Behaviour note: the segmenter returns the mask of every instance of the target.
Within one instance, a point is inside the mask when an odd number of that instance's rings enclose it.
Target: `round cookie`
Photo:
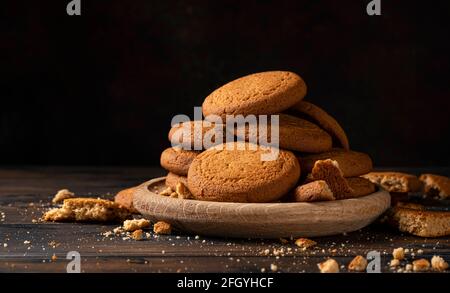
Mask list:
[[[177,147],[173,148],[172,147],[164,150],[161,155],[160,159],[160,163],[163,168],[173,173],[180,175],[187,175],[189,167],[192,162],[195,158],[200,152],[196,151],[183,150],[183,149]]]
[[[298,151],[313,153],[325,152],[331,149],[332,145],[332,140],[329,134],[314,124],[305,120],[291,115],[283,114],[279,114],[279,147],[284,149]],[[249,124],[244,124],[246,125],[236,127],[236,134],[238,138],[249,141]],[[268,124],[267,131],[267,139],[270,143],[271,131],[270,127]]]
[[[373,184],[370,180],[360,177],[351,177],[346,179],[351,189],[353,190],[352,197],[359,197],[367,195],[375,192],[376,188],[375,184]]]
[[[169,172],[166,177],[165,184],[166,182],[166,186],[170,187],[171,189],[175,191],[176,189],[177,184],[180,182],[185,186],[187,187],[187,178],[188,177],[175,174],[176,173]]]
[[[188,150],[202,150],[210,147],[224,142],[223,138],[225,134],[224,125],[211,122],[198,120],[200,121],[190,121],[181,123],[177,126],[172,127],[169,132],[168,137],[170,142],[174,145],[180,145],[183,149]],[[187,136],[187,140],[183,139]],[[208,144],[204,144],[206,141]],[[211,141],[211,145],[207,145],[210,143]]]
[[[250,203],[265,202],[271,202],[280,198],[295,186],[300,174],[300,167],[294,155],[288,151],[280,150],[276,159],[271,161],[262,161],[260,157],[268,152],[255,145],[242,142],[234,142],[216,146],[207,150],[196,157],[192,163],[188,173],[188,186],[194,198],[200,200],[227,202],[246,202]],[[253,151],[252,148],[258,148]]]
[[[349,150],[349,142],[347,136],[345,132],[338,122],[330,115],[325,111],[319,107],[313,104],[306,101],[301,101],[294,105],[291,109],[299,112],[311,118],[320,126],[325,130],[338,139],[338,140],[344,149]]]
[[[297,156],[301,166],[302,170],[306,173],[310,173],[312,170],[316,161],[321,160],[329,159],[337,161],[341,170],[343,173],[344,177],[354,177],[369,173],[372,169],[372,160],[367,154],[360,152],[349,150],[349,151],[339,148],[334,148],[330,151],[318,154],[301,155]]]
[[[302,78],[293,72],[283,71],[269,71],[249,75],[239,78],[228,83],[217,89],[205,98],[202,107],[204,116],[212,115],[218,115],[225,119],[226,115],[236,115],[241,114],[245,116],[251,114],[257,115],[262,114],[271,114],[283,111],[297,103],[306,95],[307,88]]]

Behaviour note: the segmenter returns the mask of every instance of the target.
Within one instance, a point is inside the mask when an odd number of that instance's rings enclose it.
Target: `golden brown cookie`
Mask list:
[[[166,186],[170,187],[174,192],[176,189],[177,184],[180,182],[186,186],[187,186],[187,177],[185,176],[181,176],[171,172],[169,172],[166,177],[166,182],[165,180]]]
[[[446,198],[450,197],[450,178],[445,176],[438,175],[432,174],[423,174],[418,178],[422,181],[424,185],[424,189],[426,194],[432,196],[438,196],[442,199],[446,199]]]
[[[325,160],[319,160],[315,162],[311,175],[313,180],[324,180],[328,185],[336,199],[343,199],[351,197],[354,191],[352,189],[349,185],[347,181],[343,176],[342,172],[337,161],[327,159]]]
[[[43,217],[44,221],[59,221],[66,222],[70,221],[85,222],[119,222],[129,218],[131,214],[128,209],[115,202],[107,200],[90,198],[72,198],[68,199],[65,199],[62,207],[53,209],[45,213]]]
[[[299,112],[311,118],[321,127],[333,136],[336,137],[344,149],[349,150],[349,142],[347,136],[345,132],[338,122],[330,115],[325,111],[319,107],[309,102],[305,101],[301,101],[294,105],[291,109]]]
[[[398,192],[402,193],[407,192],[419,192],[422,188],[422,184],[420,180],[414,175],[405,173],[397,172],[371,172],[361,176],[382,187],[390,192]]]
[[[226,134],[224,129],[224,125],[211,122],[198,120],[200,121],[192,121],[184,122],[172,127],[169,132],[168,137],[172,145],[177,145],[181,146],[184,150],[202,150],[208,148],[209,146],[204,144],[204,142],[211,143],[211,146],[225,142],[224,137]]]
[[[161,155],[160,159],[160,163],[162,167],[170,172],[180,175],[187,175],[188,170],[191,163],[194,159],[200,152],[196,151],[183,150],[182,148],[176,147],[171,147],[164,150]]]
[[[346,179],[350,187],[353,191],[353,192],[350,197],[359,197],[363,196],[368,195],[375,192],[376,190],[376,186],[372,182],[367,179],[360,177],[351,177]]]
[[[369,173],[372,169],[372,161],[370,157],[366,154],[361,152],[353,151],[349,151],[339,148],[333,148],[332,150],[322,153],[318,154],[298,155],[297,157],[300,163],[302,170],[305,174],[311,172],[315,162],[319,160],[329,159],[337,161],[341,170],[343,173],[344,177],[354,177]]]
[[[278,113],[287,109],[300,101],[306,94],[306,85],[300,76],[292,72],[284,71],[268,71],[245,76],[232,81],[215,90],[203,102],[202,109],[205,116],[213,114],[220,116],[225,119],[226,115],[236,115],[241,114],[245,116],[251,114],[257,115]]]
[[[133,199],[134,193],[136,189],[135,187],[131,187],[120,191],[115,195],[114,201],[120,205],[127,208],[130,212],[134,213],[138,213],[138,211],[134,208],[133,203]]]
[[[294,187],[300,175],[300,168],[298,162],[293,154],[288,151],[280,150],[276,159],[271,161],[262,161],[262,156],[266,151],[253,144],[238,142],[220,145],[207,150],[196,157],[192,163],[188,173],[188,186],[195,199],[212,201],[233,202],[269,202],[274,201],[280,198]],[[252,148],[258,148],[253,151]]]
[[[283,114],[279,114],[279,147],[284,149],[315,153],[330,150],[332,146],[332,140],[329,134],[314,124],[303,119],[291,115]],[[236,126],[236,137],[249,141],[249,124]],[[267,131],[267,141],[271,143],[271,126],[268,124]],[[250,142],[256,142],[256,138],[259,134],[258,127],[254,124],[250,127],[254,127],[255,131],[255,139]]]
[[[294,201],[301,202],[305,202],[326,201],[335,200],[333,193],[326,182],[322,180],[318,180],[302,185],[298,186],[293,192],[294,196]]]

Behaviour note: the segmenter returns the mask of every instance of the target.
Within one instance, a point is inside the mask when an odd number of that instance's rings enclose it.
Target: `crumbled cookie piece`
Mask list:
[[[43,216],[43,220],[48,221],[57,221],[68,222],[72,221],[79,222],[113,222],[122,221],[131,216],[131,214],[128,209],[114,202],[108,200],[88,198],[71,198],[64,200],[62,208],[53,209],[47,212]]]
[[[394,258],[395,259],[399,260],[403,260],[405,256],[405,252],[403,248],[401,247],[394,249],[392,254]]]
[[[295,188],[293,192],[294,196],[294,200],[298,202],[305,202],[324,201],[328,201],[335,200],[333,193],[326,182],[323,180],[319,180],[301,185]]]
[[[334,259],[330,258],[324,262],[317,264],[319,269],[321,273],[339,273],[339,264]]]
[[[431,265],[433,269],[439,271],[443,271],[448,269],[449,265],[442,257],[436,255],[432,257],[431,261]]]
[[[270,266],[271,271],[276,272],[278,270],[278,266],[272,263]]]
[[[310,239],[304,238],[298,238],[295,242],[295,244],[303,250],[305,250],[316,245],[318,243]]]
[[[52,203],[55,204],[62,202],[66,199],[71,198],[72,198],[76,195],[72,192],[71,192],[67,189],[62,189],[58,191],[52,200]]]
[[[159,194],[163,196],[170,196],[173,192],[173,190],[169,187],[167,187],[167,188],[160,192]]]
[[[187,199],[192,198],[192,194],[191,193],[188,189],[182,182],[178,182],[176,186],[176,192],[178,196],[178,198],[183,199]]]
[[[154,224],[153,231],[157,234],[170,234],[172,230],[171,224],[168,223],[163,221],[158,221],[158,222]]]
[[[399,192],[403,193],[408,192],[416,192],[422,190],[422,182],[415,175],[411,174],[396,172],[371,172],[361,176],[369,180],[375,184],[380,186],[390,192]]]
[[[143,231],[141,229],[137,229],[139,230],[135,230],[131,235],[131,238],[134,240],[138,241],[143,240]]]
[[[399,259],[394,258],[394,259],[391,260],[389,265],[391,266],[389,267],[396,267],[400,265],[400,263]]]
[[[446,199],[450,197],[450,178],[445,176],[438,175],[432,174],[423,174],[418,178],[423,182],[424,186],[424,189],[426,194],[430,196],[437,196],[442,199]]]
[[[150,221],[146,219],[134,219],[132,220],[125,220],[123,224],[123,226],[124,230],[130,232],[140,229],[146,228],[150,226]]]
[[[368,263],[365,257],[358,255],[352,260],[348,266],[348,269],[351,271],[356,271],[361,272],[365,271]]]
[[[406,264],[405,269],[405,271],[409,272],[413,270],[413,265],[411,264]]]
[[[413,271],[418,272],[425,271],[429,270],[430,266],[430,262],[428,260],[424,259],[421,259],[413,261]]]
[[[336,199],[343,199],[348,198],[353,196],[354,190],[350,186],[347,181],[344,177],[342,172],[337,161],[328,159],[324,160],[317,160],[315,163],[311,173],[314,180],[322,180],[326,182],[329,188]]]

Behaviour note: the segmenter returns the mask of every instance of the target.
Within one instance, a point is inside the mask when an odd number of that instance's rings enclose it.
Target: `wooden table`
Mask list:
[[[120,225],[77,224],[73,223],[45,223],[38,221],[44,211],[51,207],[50,200],[58,189],[67,188],[81,196],[87,196],[111,198],[117,191],[165,174],[161,168],[142,168],[112,167],[102,168],[80,167],[1,167],[0,173],[0,272],[66,272],[66,267],[69,261],[65,258],[69,251],[78,251],[81,256],[81,272],[271,272],[271,265],[278,272],[318,272],[317,264],[329,257],[335,258],[340,265],[347,265],[355,255],[366,255],[370,251],[377,251],[381,253],[382,272],[392,272],[388,266],[392,250],[397,247],[409,248],[416,254],[415,258],[425,257],[429,259],[434,255],[440,255],[450,262],[450,237],[427,239],[402,234],[378,223],[359,231],[343,235],[314,239],[319,243],[315,248],[305,251],[298,249],[292,242],[286,243],[276,240],[220,239],[178,233],[168,236],[151,235],[148,239],[142,241],[126,240],[116,236],[106,237],[100,234]],[[449,175],[450,168],[432,169],[405,169],[412,173],[433,172]],[[409,253],[406,261],[411,262],[412,257]],[[419,249],[424,252],[419,256]]]

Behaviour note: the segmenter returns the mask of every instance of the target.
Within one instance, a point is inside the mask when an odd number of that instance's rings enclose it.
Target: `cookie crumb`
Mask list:
[[[448,269],[449,265],[442,257],[434,255],[431,260],[431,265],[433,269],[439,271],[443,271],[447,269]]]
[[[188,189],[182,182],[178,182],[176,186],[176,190],[175,190],[178,196],[178,198],[183,199],[188,199],[192,198],[192,194],[191,193]]]
[[[278,270],[278,266],[274,264],[271,264],[270,267],[271,271],[276,272]]]
[[[401,247],[397,248],[396,247],[393,251],[392,256],[393,254],[394,259],[400,260],[404,259],[405,255],[405,253],[406,251]]]
[[[52,200],[52,203],[55,204],[62,202],[66,199],[75,197],[75,194],[67,189],[62,189],[57,192]]]
[[[368,263],[366,259],[363,256],[359,255],[352,260],[348,266],[348,269],[351,271],[356,271],[360,272],[365,271]]]
[[[171,224],[168,223],[163,221],[159,221],[153,225],[153,231],[157,234],[170,234],[172,229]]]
[[[135,230],[131,235],[131,238],[134,240],[138,241],[143,240],[143,231],[141,229],[137,229],[139,230]]]
[[[400,265],[400,261],[397,259],[395,258],[391,260],[389,265],[390,265],[391,268],[394,268],[399,266]]]
[[[425,271],[429,270],[430,266],[430,264],[428,260],[424,259],[421,259],[413,261],[413,271],[418,272]]]
[[[408,272],[413,270],[413,265],[411,264],[407,264],[405,267],[405,271],[407,271]]]
[[[173,192],[171,188],[169,187],[167,187],[167,188],[162,191],[161,191],[160,195],[165,196],[170,196],[172,193]]]
[[[324,262],[317,264],[318,268],[319,268],[321,273],[339,273],[339,266],[335,259],[330,258]]]
[[[318,243],[310,239],[306,238],[298,238],[295,242],[295,244],[299,247],[303,249],[301,250],[305,250],[316,245]]]
[[[261,270],[261,274],[262,273],[266,272],[266,269],[265,268],[261,268],[260,272]]]
[[[135,219],[131,220],[125,220],[123,223],[123,227],[125,231],[132,232],[136,230],[137,230],[149,227],[150,225],[150,221],[145,219]]]

